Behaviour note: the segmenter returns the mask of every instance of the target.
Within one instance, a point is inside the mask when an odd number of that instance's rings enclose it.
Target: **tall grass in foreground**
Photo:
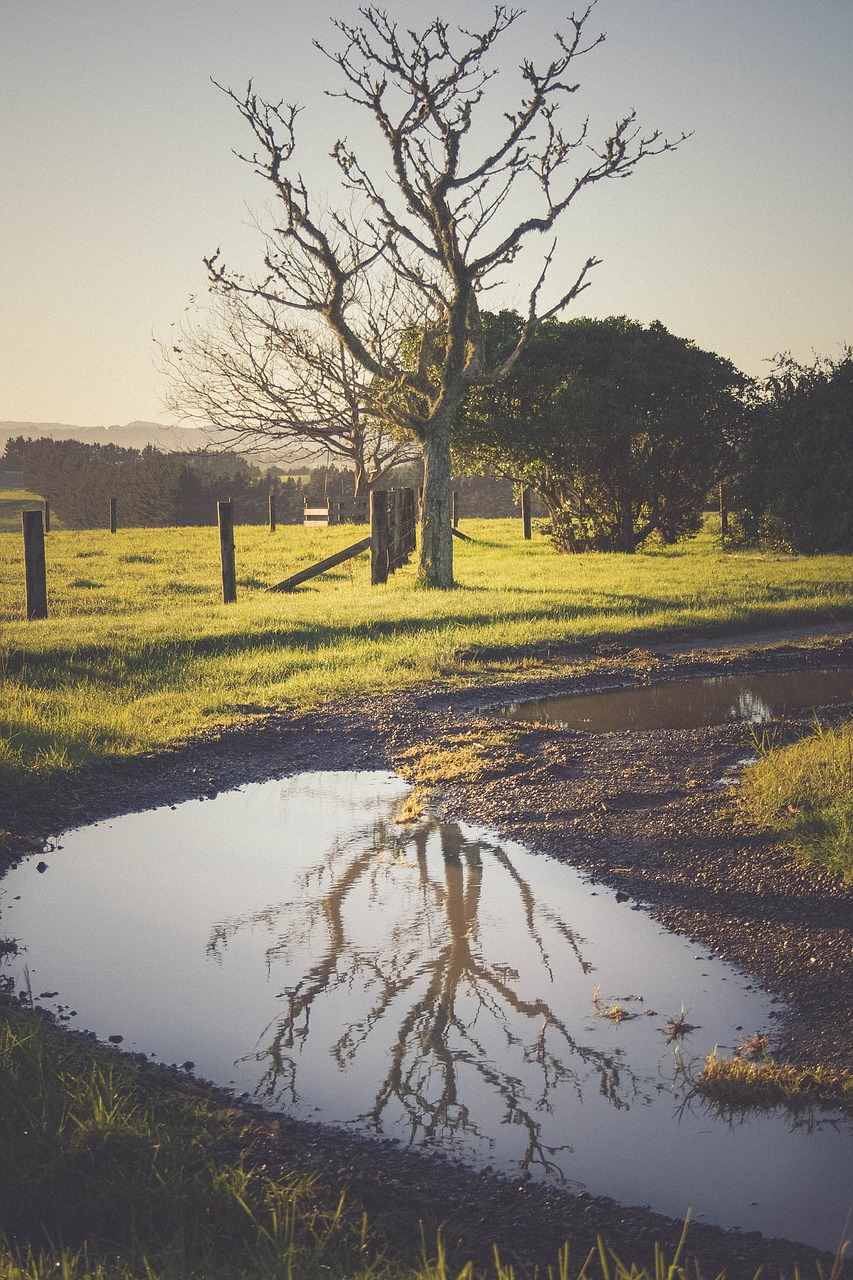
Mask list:
[[[810,735],[788,746],[778,747],[766,742],[759,743],[759,761],[744,773],[739,799],[743,812],[750,820],[775,832],[806,862],[819,864],[853,883],[853,722],[827,730],[816,723]]]
[[[477,541],[456,546],[457,589],[447,592],[418,589],[412,564],[381,587],[371,588],[366,555],[286,595],[269,595],[265,587],[347,545],[365,531],[352,526],[326,529],[238,527],[237,536],[238,603],[221,605],[217,530],[204,528],[102,531],[57,531],[46,538],[49,618],[28,624],[23,617],[23,567],[20,535],[0,534],[0,782],[11,786],[29,769],[58,770],[110,755],[157,749],[263,711],[398,689],[426,680],[461,682],[501,673],[521,679],[548,650],[567,654],[604,636],[630,642],[687,631],[707,633],[812,620],[827,624],[853,616],[853,578],[848,557],[723,556],[711,533],[673,548],[654,548],[635,556],[612,554],[557,556],[541,536],[526,544],[515,521],[468,521],[463,529]]]
[[[0,1233],[0,1277],[57,1275],[152,1277],[268,1277],[388,1274],[379,1243],[369,1239],[362,1215],[348,1210],[337,1195],[311,1178],[283,1170],[277,1178],[251,1168],[264,1158],[253,1153],[264,1141],[264,1126],[212,1103],[194,1086],[175,1087],[161,1072],[143,1069],[131,1060],[75,1041],[27,1015],[8,1011],[0,1027]]]
[[[161,1071],[72,1038],[24,1011],[0,1010],[0,1280],[191,1280],[345,1280],[474,1280],[475,1274],[514,1280],[514,1271],[496,1256],[485,1274],[463,1259],[449,1259],[440,1238],[432,1245],[395,1230],[394,1204],[370,1223],[356,1205],[349,1206],[338,1190],[310,1176],[271,1164],[268,1125],[215,1103],[192,1083],[177,1085]],[[684,1280],[703,1280],[700,1268],[682,1261],[687,1228],[671,1260],[656,1245],[654,1266],[648,1269],[616,1256],[602,1241],[585,1256],[566,1247],[538,1275],[549,1280]],[[828,1280],[840,1272],[840,1258]]]

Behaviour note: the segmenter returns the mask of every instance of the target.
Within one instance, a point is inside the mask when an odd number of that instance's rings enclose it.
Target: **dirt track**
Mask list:
[[[534,849],[572,862],[649,907],[667,926],[702,942],[787,1000],[776,1031],[781,1049],[796,1060],[849,1066],[853,1058],[853,889],[801,866],[764,836],[736,824],[720,778],[750,747],[749,729],[735,725],[697,730],[598,735],[537,728],[531,760],[498,777],[443,787],[434,798],[445,815],[484,823]],[[222,790],[249,780],[319,768],[391,768],[403,751],[426,740],[436,741],[477,723],[481,707],[516,696],[518,688],[480,685],[466,690],[426,687],[388,698],[366,699],[300,714],[258,715],[258,724],[172,752],[93,768],[52,786],[32,785],[0,823],[20,836],[43,838],[84,822]],[[428,1235],[443,1221],[448,1245],[487,1261],[492,1241],[501,1244],[501,1256],[524,1267],[554,1261],[558,1246],[569,1237],[576,1267],[600,1230],[622,1257],[649,1261],[654,1238],[672,1250],[681,1226],[642,1209],[624,1209],[606,1200],[480,1175],[316,1127],[281,1122],[271,1126],[266,1158],[316,1168],[336,1185],[344,1183],[378,1221],[393,1206],[394,1229],[407,1231],[424,1219]],[[686,675],[853,665],[853,637],[836,636],[822,642],[717,642],[704,648],[668,644],[627,652],[612,644],[569,661],[554,659],[553,674],[525,687],[528,695],[602,687]],[[689,1239],[707,1274],[726,1266],[730,1276],[751,1276],[761,1262],[790,1271],[796,1261],[811,1273],[814,1250],[696,1225]],[[786,721],[783,732],[794,737],[811,723],[809,716]]]

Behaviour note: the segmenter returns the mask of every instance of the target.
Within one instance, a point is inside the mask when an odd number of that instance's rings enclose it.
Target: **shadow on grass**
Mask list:
[[[689,633],[713,635],[761,625],[790,625],[817,620],[813,608],[787,609],[781,617],[769,601],[745,609],[736,620],[728,616],[683,618],[687,602],[644,596],[625,597],[609,593],[597,595],[594,604],[564,607],[541,604],[505,620],[505,625],[568,624],[598,618],[602,624],[597,636],[564,634],[533,641],[497,644],[480,643],[468,633],[480,627],[489,628],[504,621],[487,610],[468,608],[430,618],[382,619],[345,623],[307,621],[257,630],[146,641],[121,649],[106,642],[33,650],[22,648],[11,651],[2,661],[5,679],[24,679],[30,688],[52,689],[79,682],[115,688],[133,682],[136,695],[158,689],[196,661],[246,657],[283,651],[306,654],[317,653],[347,643],[379,645],[403,637],[448,634],[448,644],[457,661],[496,661],[516,656],[570,652],[580,644],[616,639],[634,643]],[[619,626],[627,620],[660,616],[660,622],[647,627]],[[831,621],[839,626],[846,618],[844,612],[835,612]],[[667,623],[667,615],[682,613],[678,624]]]

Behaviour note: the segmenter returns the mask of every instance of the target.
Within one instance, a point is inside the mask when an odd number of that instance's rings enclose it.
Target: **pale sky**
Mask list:
[[[356,18],[356,0],[339,0],[331,9],[292,0],[0,0],[0,420],[102,425],[141,419],[165,421],[152,337],[166,338],[194,295],[205,295],[203,257],[221,245],[226,261],[250,270],[260,255],[251,213],[263,213],[267,192],[230,150],[249,146],[246,127],[210,77],[242,90],[250,76],[264,96],[302,103],[301,166],[334,203],[334,176],[325,159],[337,136],[362,137],[364,122],[322,91],[338,86],[334,68],[311,44],[315,37],[336,44],[329,17]],[[590,112],[594,137],[606,139],[616,118],[634,106],[644,127],[695,134],[676,153],[647,161],[631,179],[601,184],[585,193],[561,225],[554,294],[592,253],[604,260],[572,313],[654,320],[758,375],[776,352],[836,354],[853,333],[853,0],[599,0],[593,19],[608,41],[575,68],[582,87],[565,108],[566,126]],[[499,49],[491,119],[516,103],[515,66],[523,55],[543,56],[567,9],[555,0],[529,0],[527,13]],[[487,25],[494,7],[482,0],[451,4],[387,0],[386,9],[405,26],[422,27],[435,13],[477,29]],[[491,299],[491,305],[526,306],[525,278]]]

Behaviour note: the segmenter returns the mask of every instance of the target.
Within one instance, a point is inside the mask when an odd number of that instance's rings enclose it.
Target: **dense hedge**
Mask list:
[[[853,553],[853,350],[845,347],[839,359],[817,358],[811,366],[801,366],[789,358],[778,359],[773,375],[760,386],[741,449],[733,499],[744,540],[784,544],[798,553]]]

